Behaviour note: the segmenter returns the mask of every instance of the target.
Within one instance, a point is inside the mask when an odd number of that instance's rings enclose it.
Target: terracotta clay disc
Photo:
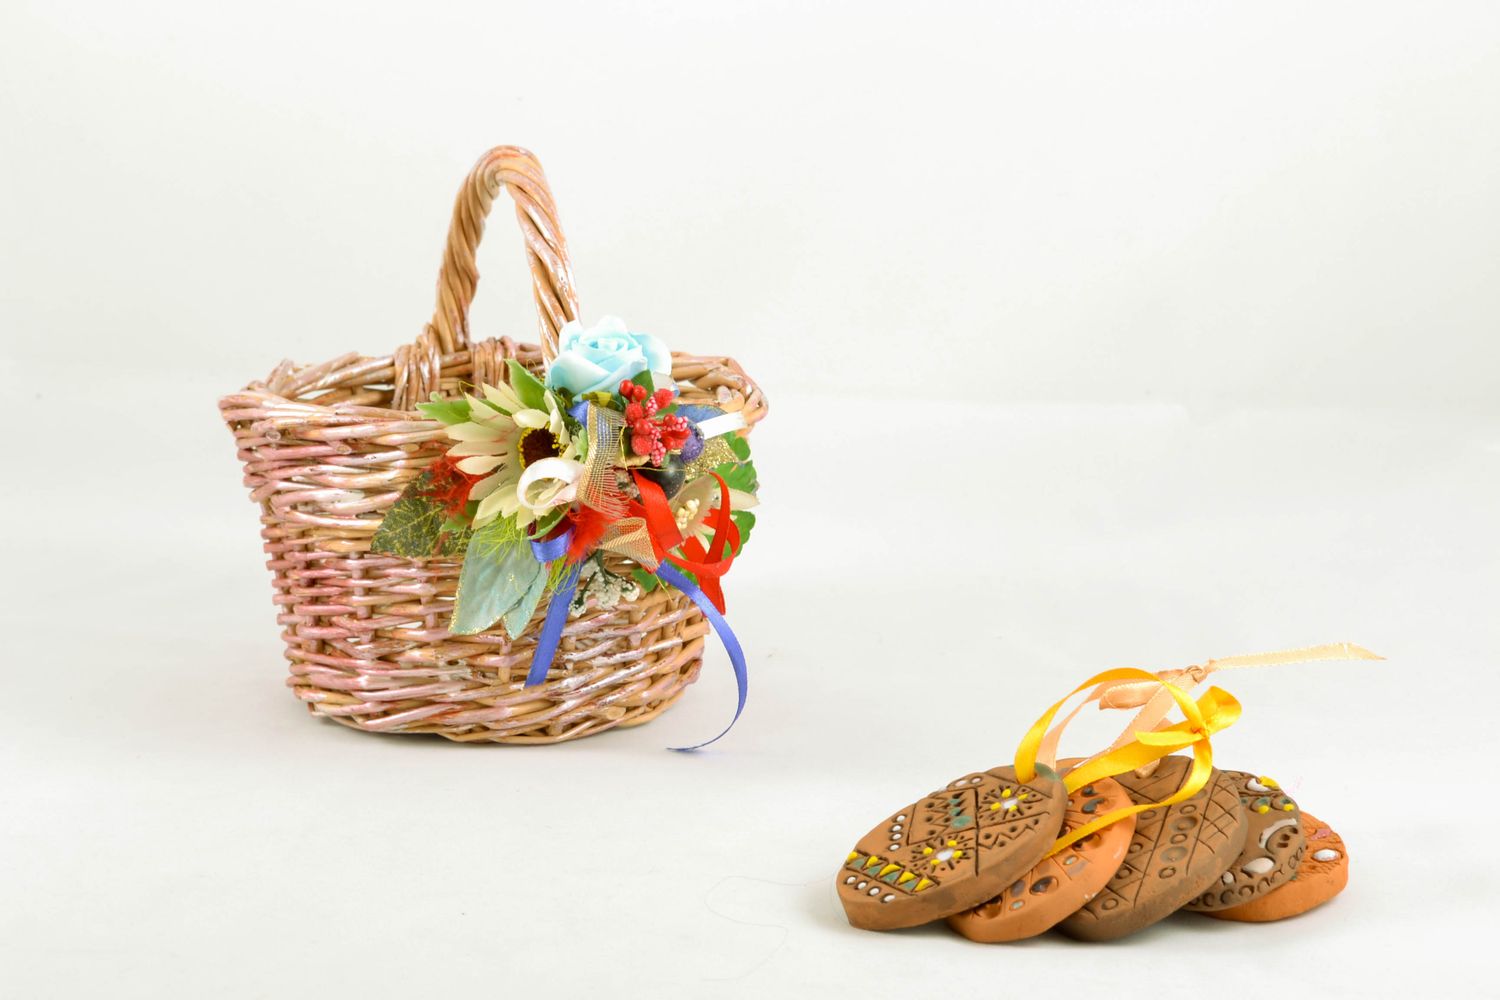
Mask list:
[[[1124,858],[1135,828],[1135,816],[1128,816],[1041,861],[996,898],[947,918],[950,927],[971,940],[992,943],[1015,941],[1041,934],[1080,908],[1103,889]],[[1116,809],[1129,807],[1131,800],[1122,786],[1110,778],[1100,779],[1070,795],[1060,836]]]
[[[1085,940],[1112,940],[1132,933],[1162,919],[1212,887],[1238,855],[1246,839],[1248,820],[1234,784],[1214,769],[1206,786],[1191,798],[1166,808],[1149,809],[1136,815],[1137,824],[1125,860],[1103,890],[1079,910],[1057,926],[1067,934]],[[1138,804],[1163,800],[1181,787],[1192,766],[1190,757],[1173,756],[1164,758],[1151,777],[1141,778],[1131,771],[1115,778]]]
[[[914,926],[939,919],[995,896],[1033,867],[1051,847],[1062,824],[1067,798],[1062,783],[1048,770],[1026,784],[1017,783],[1014,768],[1006,766],[970,774],[891,814],[855,844],[837,878],[838,895],[851,925],[876,931]]]
[[[1276,889],[1292,878],[1303,858],[1305,840],[1300,825],[1300,813],[1295,802],[1272,780],[1239,771],[1223,771],[1223,775],[1236,789],[1247,812],[1249,827],[1245,843],[1239,856],[1220,877],[1217,883],[1183,908],[1196,912],[1212,912],[1245,904]]]
[[[1343,890],[1348,881],[1348,859],[1344,842],[1331,828],[1310,814],[1303,812],[1300,816],[1307,852],[1296,872],[1289,880],[1273,891],[1257,897],[1246,903],[1232,908],[1210,911],[1206,915],[1227,920],[1254,922],[1267,922],[1300,915],[1326,902]]]

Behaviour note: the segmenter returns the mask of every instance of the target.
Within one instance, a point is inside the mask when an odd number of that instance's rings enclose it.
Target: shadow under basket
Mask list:
[[[560,327],[579,316],[567,248],[542,170],[530,152],[501,146],[481,157],[458,194],[439,276],[437,311],[416,341],[383,358],[348,354],[317,365],[280,364],[267,378],[220,400],[221,414],[234,435],[252,499],[260,505],[264,544],[290,671],[287,683],[313,714],[371,732],[436,734],[452,740],[527,744],[554,743],[649,721],[674,702],[698,675],[709,625],[685,594],[664,586],[569,619],[545,683],[523,687],[543,615],[541,610],[514,641],[499,626],[474,635],[451,635],[447,628],[462,565],[462,558],[407,559],[369,552],[371,540],[384,514],[412,480],[450,445],[443,428],[413,409],[435,392],[449,398],[476,384],[500,382],[512,357],[537,374],[556,355]],[[479,279],[474,257],[492,201],[502,188],[511,194],[524,238],[540,322],[540,345],[520,344],[504,338],[470,342],[466,317]],[[767,411],[756,385],[731,358],[673,353],[673,375],[684,401],[743,413],[747,432]],[[634,565],[611,553],[606,568],[624,573]]]

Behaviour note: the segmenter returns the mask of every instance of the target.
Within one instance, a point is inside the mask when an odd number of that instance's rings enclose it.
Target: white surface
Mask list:
[[[918,21],[911,5],[725,12],[719,5],[416,9],[7,4],[0,15],[2,397],[11,402],[4,499],[5,722],[0,744],[0,994],[21,997],[444,995],[690,997],[987,995],[1039,989],[1138,996],[1252,995],[1298,983],[1328,996],[1495,994],[1483,951],[1499,885],[1485,850],[1499,817],[1491,781],[1500,505],[1496,244],[1500,65],[1492,5],[964,5]],[[588,315],[614,311],[682,348],[731,352],[767,385],[774,411],[755,439],[767,501],[760,529],[728,586],[733,621],[752,652],[752,699],[742,724],[712,752],[686,758],[660,749],[716,730],[733,704],[727,665],[716,651],[685,701],[653,725],[551,749],[478,748],[315,725],[286,692],[254,520],[212,401],[288,356],[384,351],[421,327],[453,188],[479,150],[501,140],[535,147],[557,187]],[[1241,927],[1180,917],[1113,948],[1052,939],[984,949],[935,928],[882,936],[849,929],[831,892],[840,858],[882,812],[963,771],[1004,760],[1037,710],[1106,665],[1181,666],[1210,656],[1342,639],[1368,644],[1389,662],[1243,673],[1226,679],[1248,714],[1216,743],[1223,761],[1273,774],[1350,842],[1354,881],[1335,905],[1285,926]],[[503,211],[485,250],[477,330],[529,336],[519,250]],[[857,414],[880,422],[852,434],[826,429]]]

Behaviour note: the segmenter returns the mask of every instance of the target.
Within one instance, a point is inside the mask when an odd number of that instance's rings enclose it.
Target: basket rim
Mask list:
[[[358,416],[370,420],[427,420],[418,410],[337,400],[331,403],[320,403],[319,396],[344,387],[376,388],[390,386],[394,405],[396,373],[402,353],[374,356],[350,352],[321,363],[297,363],[285,358],[266,376],[218,398],[226,420],[242,419],[231,416],[229,412],[246,402],[285,404],[312,415]],[[701,355],[673,350],[674,380],[678,385],[695,385],[693,378],[677,378],[678,369],[719,369],[744,381],[743,402],[735,409],[751,410],[752,398],[761,404],[746,415],[747,429],[764,417],[767,409],[758,384],[735,359],[726,355]],[[478,383],[461,377],[461,372],[472,372],[475,350],[467,348],[438,357],[439,382],[445,378],[473,386]],[[530,370],[541,371],[543,364],[540,345],[500,338],[478,342],[495,344]]]

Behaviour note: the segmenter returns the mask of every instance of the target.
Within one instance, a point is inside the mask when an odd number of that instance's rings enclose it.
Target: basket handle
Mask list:
[[[559,328],[579,315],[566,241],[558,221],[554,200],[538,159],[530,152],[517,146],[498,146],[485,153],[471,170],[456,198],[437,285],[437,302],[433,316],[422,337],[445,355],[469,347],[468,313],[479,279],[475,256],[493,200],[503,186],[510,194],[525,242],[540,326],[540,343],[544,359],[550,362],[557,354]]]

